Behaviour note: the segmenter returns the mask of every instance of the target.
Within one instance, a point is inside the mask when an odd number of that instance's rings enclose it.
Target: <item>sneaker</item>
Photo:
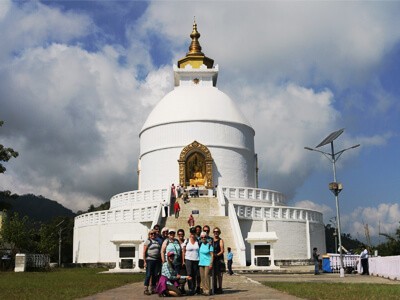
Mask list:
[[[145,291],[144,289],[144,294],[147,295],[151,295],[151,292],[150,291],[146,289]]]

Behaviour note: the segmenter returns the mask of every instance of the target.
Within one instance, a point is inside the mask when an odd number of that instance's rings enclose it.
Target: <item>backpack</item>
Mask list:
[[[154,244],[154,242],[150,239],[148,239],[149,241],[149,245],[148,245],[146,250],[144,260],[147,256],[148,257],[148,251],[152,244]],[[160,250],[160,256],[161,254],[161,245],[156,241],[155,243],[158,244],[159,252]],[[153,257],[149,256],[149,257],[154,258],[155,258],[155,257]],[[158,259],[160,258],[158,257],[156,257]]]
[[[177,242],[181,251],[175,251],[178,252],[177,256],[175,260],[175,261],[179,261],[180,262],[181,260],[182,250],[178,240],[175,237],[174,240],[174,246],[175,250],[177,250],[175,246],[175,242]],[[170,241],[167,237],[166,242],[164,240],[164,243],[166,243],[166,248],[169,245]]]

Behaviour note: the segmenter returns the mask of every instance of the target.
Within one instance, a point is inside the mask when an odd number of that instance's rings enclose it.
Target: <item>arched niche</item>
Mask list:
[[[189,186],[195,182],[199,186],[204,186],[207,188],[213,188],[213,182],[212,173],[213,160],[210,152],[208,148],[200,143],[195,141],[183,148],[178,161],[179,165],[179,181],[181,186]],[[203,184],[198,184],[203,181],[201,180],[205,180]]]

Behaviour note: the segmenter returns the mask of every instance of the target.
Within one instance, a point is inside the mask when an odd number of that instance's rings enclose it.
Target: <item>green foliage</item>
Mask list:
[[[342,241],[342,245],[348,250],[353,250],[353,252],[357,252],[359,253],[363,246],[363,243],[356,239],[352,238],[350,234],[342,233],[341,237]],[[337,249],[335,249],[335,228],[330,224],[326,224],[325,227],[326,249],[328,253],[336,253]],[[338,246],[338,241],[337,243],[337,248]]]
[[[28,251],[28,252],[34,249],[33,241],[34,229],[32,223],[27,216],[21,218],[17,212],[3,218],[3,223],[0,232],[1,239],[3,243],[11,244],[11,249],[13,254],[20,252]]]
[[[4,191],[0,193],[0,208],[6,210],[8,215],[4,221],[4,226],[0,232],[4,236],[0,241],[1,243],[11,245],[14,254],[20,251],[28,253],[36,253],[49,254],[52,262],[58,262],[59,256],[59,248],[60,228],[62,241],[61,246],[61,263],[72,263],[73,257],[73,231],[75,214],[71,210],[67,209],[55,201],[39,196],[29,194],[20,196],[7,191]],[[88,212],[93,211],[105,210],[109,209],[110,202],[105,202],[97,207],[90,205]],[[9,247],[3,247],[5,250]]]
[[[18,157],[19,154],[11,148],[4,147],[1,143],[0,146],[0,173],[4,173],[6,170],[6,169],[1,162],[8,162],[11,158],[15,157],[14,158]],[[0,128],[4,123],[4,121],[0,120]]]
[[[14,212],[18,212],[22,216],[27,215],[31,219],[35,221],[42,222],[50,222],[54,218],[61,216],[67,216],[72,217],[76,215],[73,212],[55,201],[46,198],[42,196],[38,196],[31,194],[22,195],[12,194],[8,191],[0,192],[0,204],[7,205],[10,207],[4,207],[9,211]]]
[[[264,282],[263,284],[270,287],[304,299],[334,300],[341,299],[351,300],[368,299],[372,300],[391,299],[399,299],[400,291],[400,285],[396,285],[363,283],[357,283],[347,284],[341,283],[301,282]]]
[[[3,225],[0,230],[1,242],[4,245],[10,245],[13,257],[17,252],[26,253],[34,253],[49,254],[51,261],[58,262],[59,252],[59,234],[61,228],[61,235],[62,239],[61,248],[61,253],[62,263],[72,263],[73,233],[73,228],[74,220],[70,217],[58,217],[47,223],[33,222],[28,216],[20,217],[18,213],[14,212],[3,219]],[[60,226],[56,226],[62,221],[64,221]]]
[[[381,233],[381,235],[385,236],[388,240],[386,242],[381,244],[376,247],[380,256],[387,256],[400,255],[400,224],[399,227],[396,231],[394,235],[385,234]]]
[[[37,299],[76,299],[91,295],[107,290],[135,282],[139,282],[144,279],[143,275],[135,274],[98,274],[106,269],[83,268],[65,269],[63,268],[48,272],[26,272],[22,273],[0,272],[0,299],[28,299],[32,300]]]
[[[72,263],[73,233],[73,218],[64,217],[64,218],[59,217],[54,219],[50,222],[41,224],[38,234],[39,238],[37,242],[36,253],[49,254],[51,261],[58,262],[59,252],[59,244],[60,232],[61,234],[61,263]]]

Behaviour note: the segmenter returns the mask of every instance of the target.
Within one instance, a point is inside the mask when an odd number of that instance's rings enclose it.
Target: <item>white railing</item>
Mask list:
[[[223,192],[223,188],[219,187],[217,187],[217,197],[219,210],[221,215],[225,216],[227,214],[226,209],[226,199]]]
[[[225,196],[228,200],[257,200],[261,201],[266,202],[272,205],[285,205],[286,200],[283,194],[276,191],[265,189],[252,188],[244,187],[222,187],[223,192]]]
[[[355,269],[353,270],[358,270],[359,262],[359,255],[354,255],[342,254],[343,258],[343,267],[345,268],[350,267]],[[340,254],[337,254],[330,253],[326,254],[329,255],[330,265],[332,272],[339,272],[340,270]]]
[[[246,266],[246,248],[244,242],[243,237],[240,226],[238,221],[237,216],[235,213],[234,205],[230,202],[228,205],[229,214],[229,218],[232,230],[232,232],[234,235],[234,239],[237,251],[237,255],[239,259],[239,264],[242,266]]]
[[[151,203],[155,202],[160,203],[165,199],[168,203],[170,199],[170,188],[163,188],[165,189],[143,190],[138,190],[121,193],[113,196],[110,200],[110,209],[121,207],[132,208],[140,203]]]
[[[259,206],[247,205],[235,203],[234,205],[237,216],[241,219],[246,219],[261,220],[265,219],[269,220],[273,219],[288,220],[298,220],[322,223],[323,221],[323,217],[322,213],[312,210],[304,209],[295,207],[277,206]]]
[[[151,228],[154,228],[155,225],[159,225],[161,224],[162,216],[162,209],[163,209],[162,205],[159,205],[156,210],[153,218]]]
[[[370,275],[373,275],[391,279],[394,280],[400,280],[400,256],[388,256],[384,257],[370,257],[369,260],[369,271]]]
[[[140,222],[154,221],[157,211],[160,212],[160,204],[148,206],[135,208],[119,209],[108,210],[92,212],[80,215],[75,218],[75,228],[82,227],[102,224],[117,223]]]

